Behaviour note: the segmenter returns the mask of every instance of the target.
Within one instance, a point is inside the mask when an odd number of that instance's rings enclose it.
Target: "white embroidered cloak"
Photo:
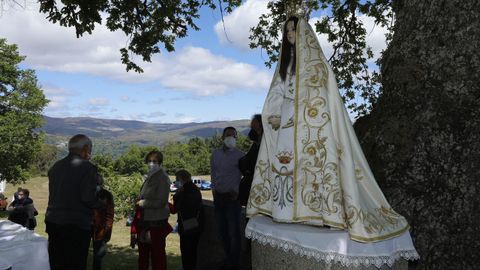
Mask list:
[[[409,228],[406,220],[391,208],[375,180],[360,146],[347,112],[339,94],[335,77],[324,56],[314,31],[304,19],[299,19],[296,29],[296,71],[292,78],[288,75],[284,83],[280,77],[278,63],[263,109],[262,115],[264,131],[247,208],[247,216],[252,217],[259,214],[270,216],[277,222],[308,224],[318,226],[328,225],[337,228],[347,230],[352,240],[363,242],[374,242],[398,236]],[[268,122],[268,116],[281,115],[281,124],[279,130],[274,130]]]

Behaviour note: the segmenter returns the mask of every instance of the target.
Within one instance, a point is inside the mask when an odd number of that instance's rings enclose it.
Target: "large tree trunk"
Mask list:
[[[358,120],[355,126],[365,152],[379,183],[395,210],[404,215],[410,222],[415,245],[421,257],[420,262],[411,265],[415,269],[478,269],[480,264],[480,66],[480,0],[419,0],[399,1],[393,0],[393,6],[397,17],[393,39],[383,57],[381,68],[383,91],[371,114]]]

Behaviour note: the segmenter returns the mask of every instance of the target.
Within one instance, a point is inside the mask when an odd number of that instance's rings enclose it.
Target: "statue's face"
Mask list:
[[[287,40],[288,40],[290,44],[294,45],[295,43],[295,28],[294,21],[289,21],[287,24],[286,30],[287,32]]]

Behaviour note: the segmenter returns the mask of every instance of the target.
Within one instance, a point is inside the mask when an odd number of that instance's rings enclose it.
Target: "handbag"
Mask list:
[[[194,217],[187,219],[183,219],[181,214],[180,211],[178,213],[180,218],[182,222],[183,228],[183,232],[186,233],[198,228],[199,228],[198,213],[196,217]]]

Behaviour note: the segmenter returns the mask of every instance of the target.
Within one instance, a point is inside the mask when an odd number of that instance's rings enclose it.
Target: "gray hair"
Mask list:
[[[86,135],[82,134],[77,134],[70,139],[68,143],[68,148],[70,153],[76,153],[83,149],[86,146],[88,146],[91,150],[92,146],[92,142]]]

